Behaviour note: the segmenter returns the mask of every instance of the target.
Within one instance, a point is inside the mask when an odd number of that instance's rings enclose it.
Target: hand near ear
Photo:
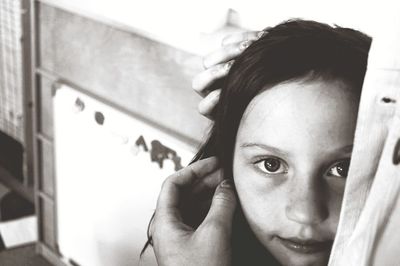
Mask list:
[[[181,208],[184,197],[185,191],[194,191],[190,188],[200,183],[204,185],[208,182],[201,182],[219,171],[216,158],[212,157],[194,163],[167,178],[162,187],[157,204],[154,220],[151,226],[154,250],[158,264],[165,266],[184,266],[188,265],[225,266],[231,265],[231,238],[233,217],[237,202],[232,181],[228,180],[224,180],[216,187],[208,214],[199,226],[195,228],[187,224],[182,217],[182,212]],[[208,181],[211,187],[218,178],[214,178],[213,181]],[[201,186],[197,186],[198,190],[202,190]]]

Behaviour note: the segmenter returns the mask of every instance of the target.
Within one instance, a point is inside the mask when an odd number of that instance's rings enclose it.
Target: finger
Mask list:
[[[221,89],[216,89],[218,90],[211,91],[203,100],[202,99],[198,105],[198,111],[204,116],[205,116],[210,119],[213,120],[212,115],[212,113],[219,100],[221,91]]]
[[[244,50],[252,44],[255,40],[246,40],[244,41],[238,42],[225,45],[213,52],[205,56],[203,60],[203,64],[206,69],[218,64],[220,64],[228,61],[236,57],[241,54]]]
[[[254,41],[260,38],[264,35],[264,31],[251,31],[247,32],[243,32],[231,34],[222,39],[222,46],[223,46],[234,43],[239,43],[241,42],[251,40],[249,41]]]
[[[220,79],[226,76],[230,69],[233,63],[233,60],[226,63],[216,65],[202,72],[196,76],[193,80],[192,84],[192,88],[203,97],[206,96],[208,91],[210,91],[209,87],[215,82],[219,79]]]
[[[218,169],[217,171],[213,172],[205,177],[198,180],[193,185],[190,189],[185,189],[181,195],[181,198],[179,206],[181,217],[180,221],[189,226],[193,228],[197,228],[205,218],[210,208],[212,199],[216,188],[223,179],[223,173],[222,169]]]
[[[204,194],[204,193],[208,194],[211,190],[213,194],[217,186],[222,182],[224,178],[222,169],[218,169],[218,170],[208,175],[204,178],[200,179],[199,181],[195,183],[193,188],[191,192],[193,198],[194,197],[198,197]]]
[[[203,65],[205,69],[217,64],[225,62],[232,59],[237,56],[245,50],[250,44],[259,39],[265,35],[266,31],[254,31],[248,32],[237,33],[229,35],[222,40],[222,48],[220,48],[214,52],[209,54],[204,57],[203,61]]]
[[[217,188],[212,201],[211,207],[204,221],[204,224],[213,224],[219,226],[223,229],[227,230],[230,232],[232,228],[232,223],[237,203],[236,195],[234,189],[232,180],[225,179]]]
[[[184,168],[170,176],[164,181],[157,203],[157,209],[156,213],[160,213],[167,212],[167,214],[176,216],[174,218],[180,218],[176,215],[178,214],[179,200],[183,189],[190,186],[197,180],[204,177],[209,174],[215,171],[218,167],[218,162],[216,157],[212,157],[202,160],[198,161]]]

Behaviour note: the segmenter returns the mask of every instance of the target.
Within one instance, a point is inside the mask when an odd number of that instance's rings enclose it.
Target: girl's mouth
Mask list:
[[[298,253],[306,254],[310,254],[329,251],[332,247],[333,241],[318,241],[311,239],[307,240],[296,238],[284,238],[277,236],[276,237],[281,244],[288,249]]]

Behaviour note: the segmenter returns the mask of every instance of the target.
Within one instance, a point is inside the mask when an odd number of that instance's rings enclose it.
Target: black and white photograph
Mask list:
[[[187,0],[0,0],[0,266],[400,266],[400,23],[399,6],[395,1],[241,0]]]

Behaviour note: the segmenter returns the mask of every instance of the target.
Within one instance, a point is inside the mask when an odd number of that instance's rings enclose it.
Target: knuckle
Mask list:
[[[218,203],[219,204],[225,206],[229,206],[235,203],[235,197],[233,193],[229,191],[230,192],[226,191],[225,192],[219,191],[219,193],[218,191],[214,197],[214,198]]]
[[[166,178],[162,183],[161,189],[163,190],[167,188],[169,186],[173,185],[175,179],[179,179],[179,178],[181,174],[181,170],[178,171],[171,175]]]
[[[200,177],[194,167],[194,164],[191,164],[189,165],[184,168],[187,172],[185,174],[185,172],[181,170],[177,172],[181,178],[184,175],[188,175],[192,176],[196,179],[200,179],[201,177],[201,175]]]

